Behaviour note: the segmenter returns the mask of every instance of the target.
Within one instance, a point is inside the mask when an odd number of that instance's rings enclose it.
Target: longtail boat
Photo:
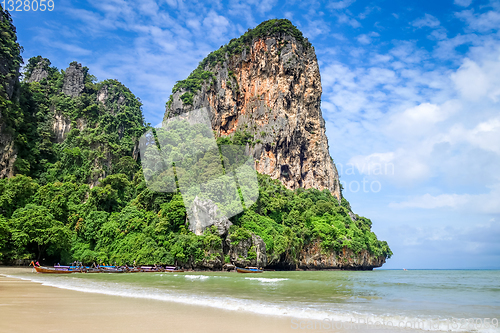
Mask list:
[[[243,268],[236,267],[236,271],[239,273],[263,273],[263,270],[261,270],[255,267],[251,267]]]
[[[127,271],[119,267],[115,266],[100,266],[99,268],[101,272],[110,273],[123,273]]]
[[[139,269],[143,272],[160,272],[164,271],[162,267],[146,266],[140,266]]]
[[[35,269],[37,273],[41,273],[60,274],[68,274],[70,273],[81,272],[81,270],[61,269],[49,267],[39,266],[34,266]]]
[[[175,266],[165,266],[165,267],[164,271],[167,272],[184,272],[184,270],[179,268]]]
[[[126,265],[124,266],[95,266],[91,267],[83,266],[68,266],[56,265],[53,267],[39,266],[39,264],[34,264],[33,262],[29,265],[33,265],[37,273],[61,274],[78,273],[124,273],[147,272],[183,272],[185,271],[175,266],[165,266],[165,268],[161,266],[148,266],[130,267]]]

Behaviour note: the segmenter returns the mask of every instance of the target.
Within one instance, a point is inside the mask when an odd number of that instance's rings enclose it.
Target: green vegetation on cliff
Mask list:
[[[17,42],[16,30],[12,22],[12,19],[10,15],[7,11],[3,11],[0,5],[0,106],[2,109],[6,107],[6,102],[5,100],[8,94],[8,90],[13,88],[13,83],[17,78],[20,64],[23,62],[21,55],[22,47]]]

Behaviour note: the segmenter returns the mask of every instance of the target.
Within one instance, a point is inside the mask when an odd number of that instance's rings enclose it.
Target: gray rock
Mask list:
[[[80,63],[72,62],[65,72],[62,91],[67,95],[73,97],[77,97],[82,93],[84,89],[85,75],[85,71]]]
[[[54,113],[53,131],[55,135],[55,139],[57,143],[60,143],[64,141],[67,135],[71,129],[71,120],[65,116],[59,111]]]
[[[113,115],[116,115],[120,110],[122,106],[126,103],[126,99],[124,95],[120,93],[119,94],[113,93],[112,85],[103,85],[97,94],[97,101],[102,103],[107,111]]]
[[[0,179],[14,176],[14,163],[17,157],[17,150],[14,144],[14,141],[12,137],[9,133],[5,131],[5,125],[1,123],[1,114],[0,116]]]
[[[237,266],[242,267],[250,266],[263,267],[267,266],[267,261],[266,246],[262,238],[252,233],[250,238],[241,240],[238,244],[234,244],[231,242],[230,235],[225,239],[226,247],[229,249],[228,254],[230,257],[231,263]],[[248,258],[250,251],[252,255],[251,258]],[[255,253],[255,257],[253,257],[253,253]]]
[[[97,100],[103,104],[105,104],[105,103],[108,98],[108,87],[107,85],[103,85],[99,91],[98,90],[97,96]]]
[[[235,265],[226,263],[226,264],[223,265],[223,269],[229,271],[233,270],[237,267]]]
[[[189,230],[198,235],[202,235],[205,229],[213,225],[217,228],[218,235],[223,236],[227,234],[229,227],[233,224],[224,216],[220,216],[218,207],[215,203],[208,199],[201,199],[197,197],[193,200],[193,203],[191,207],[191,211],[189,223]]]
[[[28,83],[39,82],[44,79],[48,77],[48,68],[49,64],[46,59],[41,59],[35,67],[32,72],[30,76],[27,80]]]
[[[308,245],[301,250],[298,260],[298,267],[301,269],[310,269],[314,270],[329,269],[365,270],[372,270],[373,268],[380,267],[385,263],[386,259],[384,256],[372,256],[367,250],[363,250],[359,253],[355,253],[351,250],[345,247],[338,253],[333,251],[331,252],[325,253],[321,251],[321,242],[318,240]]]

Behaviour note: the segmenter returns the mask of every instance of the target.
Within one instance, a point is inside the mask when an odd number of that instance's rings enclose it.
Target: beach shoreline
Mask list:
[[[0,332],[89,332],[98,331],[127,333],[140,331],[157,332],[292,332],[289,318],[258,315],[241,311],[230,311],[200,306],[153,300],[82,292],[46,286],[39,283],[6,276],[21,272],[25,273],[32,268],[0,267]]]
[[[305,302],[299,307],[288,301],[296,293],[312,292],[311,297],[319,296],[314,288],[305,287],[302,282],[320,283],[328,289],[350,282],[356,276],[365,284],[370,276],[363,272],[357,275],[330,275],[326,281],[324,275],[309,275],[306,279],[298,277],[308,273],[274,274],[264,278],[249,277],[244,274],[211,275],[195,274],[153,274],[149,273],[89,275],[81,273],[59,276],[35,273],[30,267],[10,267],[0,266],[0,332],[102,332],[135,332],[139,330],[150,332],[349,332],[411,332],[423,323],[427,332],[443,331],[447,322],[439,322],[413,316],[373,317],[374,309],[363,307],[365,313],[352,311],[348,313],[348,321],[342,311],[342,302],[328,301],[328,307],[316,308]],[[282,294],[273,291],[285,282],[298,285]],[[214,289],[220,288],[221,296],[211,298],[207,295],[214,295]],[[262,293],[276,294],[276,299],[263,298]],[[132,281],[143,281],[130,289]],[[397,281],[407,275],[387,279]],[[371,299],[366,296],[362,299],[365,303]],[[337,296],[324,290],[327,296]],[[167,285],[171,294],[164,292]],[[198,303],[190,303],[194,300],[203,300]],[[397,283],[391,288],[397,288],[401,284]],[[370,285],[375,284],[372,276]],[[332,286],[329,281],[336,281]],[[382,319],[383,325],[377,324]],[[383,286],[385,281],[381,275]]]

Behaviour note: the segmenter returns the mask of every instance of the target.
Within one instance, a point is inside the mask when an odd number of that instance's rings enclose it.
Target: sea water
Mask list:
[[[246,311],[259,314],[290,317],[291,329],[305,328],[308,322],[335,322],[344,328],[359,328],[364,326],[379,329],[403,328],[407,330],[455,331],[464,332],[500,332],[500,270],[376,270],[372,271],[307,271],[265,272],[261,274],[243,274],[224,272],[147,273],[113,274],[109,273],[91,274],[78,273],[65,275],[54,275],[30,273],[18,273],[10,276],[38,282],[51,286],[85,292],[98,293],[128,297],[135,297],[219,308],[227,310]]]

